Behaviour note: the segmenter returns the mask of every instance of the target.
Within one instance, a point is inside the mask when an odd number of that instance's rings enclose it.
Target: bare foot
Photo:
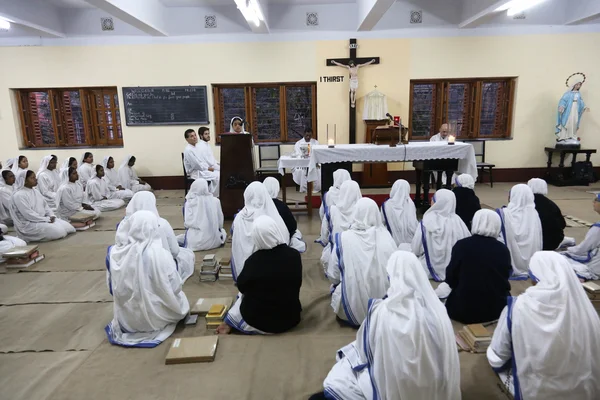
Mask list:
[[[587,281],[585,280],[586,279],[580,278],[579,279],[581,283],[585,283]]]
[[[219,325],[219,326],[216,330],[216,334],[224,334],[224,335],[232,333],[231,332],[231,327],[225,323],[223,323]]]

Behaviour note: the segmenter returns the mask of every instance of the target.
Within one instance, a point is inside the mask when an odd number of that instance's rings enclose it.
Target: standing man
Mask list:
[[[207,128],[201,128],[201,132],[204,132],[202,141],[200,144],[196,132],[192,129],[185,130],[184,137],[188,143],[184,150],[184,166],[189,177],[193,179],[203,178],[209,182],[209,189],[214,196],[218,198],[219,192],[219,173],[220,167],[215,161],[207,141],[211,139]],[[207,157],[208,153],[212,157],[213,165]],[[203,138],[207,138],[206,142]]]
[[[449,128],[448,124],[445,123],[441,125],[441,126],[438,134],[434,135],[430,138],[430,142],[445,141],[447,142],[448,140]]]
[[[316,139],[312,139],[312,128],[306,127],[304,131],[304,138],[296,142],[294,148],[294,153],[298,155],[308,154],[315,145],[319,145],[319,143]],[[292,174],[294,182],[300,186],[300,192],[303,193],[307,191],[307,168],[293,168]],[[313,193],[318,193],[321,189],[321,177],[319,172],[317,181],[314,182],[313,189]],[[303,151],[304,148],[308,149]]]

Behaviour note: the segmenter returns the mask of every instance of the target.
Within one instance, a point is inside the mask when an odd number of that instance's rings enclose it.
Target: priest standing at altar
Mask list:
[[[186,171],[189,177],[193,179],[204,178],[209,184],[209,189],[215,197],[219,197],[220,173],[220,164],[216,162],[209,143],[210,139],[210,134],[209,129],[202,126],[199,130],[201,141],[198,137],[193,129],[186,130],[184,136],[188,144],[184,150],[184,163]]]
[[[449,124],[443,123],[440,127],[439,133],[435,135],[430,138],[430,142],[447,141],[448,141],[449,128]]]
[[[313,147],[320,144],[317,140],[312,138],[312,128],[306,127],[304,130],[304,137],[295,143],[294,152],[297,156],[301,156],[304,154],[308,155]],[[300,186],[300,192],[303,193],[307,191],[307,168],[295,167],[292,172],[293,179],[296,184]],[[318,193],[321,189],[321,177],[319,172],[318,179],[313,184],[313,193]]]

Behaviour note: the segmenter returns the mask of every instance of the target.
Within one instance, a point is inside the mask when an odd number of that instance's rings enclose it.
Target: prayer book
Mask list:
[[[210,362],[214,361],[216,351],[218,343],[218,336],[207,336],[203,337],[181,338],[175,339],[170,347],[165,360],[165,365],[201,362]]]
[[[586,292],[594,294],[600,294],[600,285],[597,284],[589,281],[582,284]]]
[[[223,321],[230,306],[222,304],[213,304],[206,315],[205,320],[206,318],[207,329],[213,329],[219,326]]]
[[[192,314],[196,314],[200,316],[206,316],[213,305],[218,304],[224,305],[228,309],[234,301],[233,297],[221,297],[217,298],[200,298],[192,307],[190,313]]]
[[[27,245],[25,246],[18,246],[11,249],[3,253],[2,252],[2,257],[7,259],[14,258],[19,258],[28,257],[35,252],[39,250],[37,245]]]
[[[476,353],[483,353],[487,351],[487,349],[491,343],[492,337],[490,332],[481,324],[470,324],[472,325],[467,325],[461,330],[458,333],[463,340],[465,344],[469,347],[470,351]]]
[[[91,221],[93,220],[93,216],[89,214],[79,212],[77,213],[76,213],[70,217],[69,216],[69,221],[72,222],[86,222]]]
[[[220,259],[220,262],[219,262],[222,267],[226,266],[230,266],[231,258],[229,257],[224,257]]]
[[[211,263],[216,262],[216,258],[215,254],[206,254],[203,259],[203,263]]]
[[[36,250],[34,258],[27,258],[23,259],[19,258],[12,258],[8,260],[6,264],[6,268],[12,268],[23,269],[27,268],[36,263],[40,262],[45,258],[45,254],[39,254]]]

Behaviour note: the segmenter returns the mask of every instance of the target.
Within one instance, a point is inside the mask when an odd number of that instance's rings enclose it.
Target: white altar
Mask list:
[[[319,172],[316,167],[319,164],[342,162],[365,163],[419,161],[441,159],[459,159],[458,172],[468,174],[477,180],[477,165],[474,148],[471,144],[458,142],[453,145],[449,145],[445,142],[412,142],[405,145],[399,143],[395,148],[387,145],[363,144],[336,144],[334,148],[330,148],[326,145],[312,146],[309,162],[308,181],[316,181]]]

